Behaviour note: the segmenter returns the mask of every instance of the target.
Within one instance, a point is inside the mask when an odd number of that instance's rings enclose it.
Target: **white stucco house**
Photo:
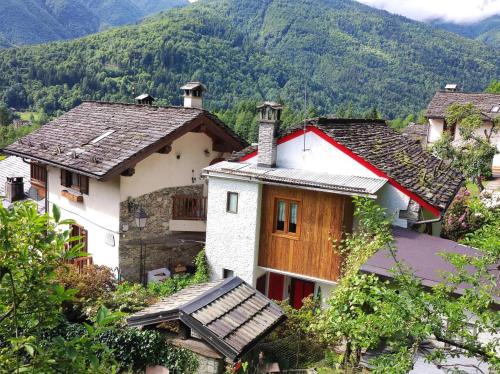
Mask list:
[[[17,156],[31,163],[31,185],[45,197],[50,212],[56,204],[61,210],[62,218],[75,220],[72,231],[84,242],[88,256],[79,260],[118,269],[123,277],[130,280],[143,280],[148,270],[178,265],[188,265],[205,239],[206,201],[206,184],[200,177],[203,168],[226,158],[234,151],[241,150],[246,144],[215,116],[202,108],[204,86],[195,81],[184,86],[185,105],[181,107],[158,107],[152,105],[153,97],[146,95],[138,97],[139,104],[130,104],[103,102],[85,102],[31,134],[10,145],[3,150],[6,154]],[[147,216],[146,226],[140,229],[135,222],[138,215]]]
[[[483,125],[477,131],[478,136],[489,136],[491,144],[496,146],[500,153],[500,132],[492,132],[494,125],[494,120],[500,117],[500,94],[488,93],[469,93],[458,91],[456,85],[447,85],[446,89],[436,93],[427,107],[425,115],[429,122],[427,138],[427,142],[431,144],[437,141],[444,132],[449,132],[455,142],[460,142],[461,138],[459,125],[455,126],[450,126],[446,120],[446,114],[448,109],[451,105],[456,103],[462,105],[471,103],[480,110],[483,118]],[[496,154],[493,163],[493,173],[500,175],[500,154]]]
[[[353,213],[353,197],[362,196],[377,200],[394,217],[394,224],[404,229],[417,224],[425,227],[428,233],[439,234],[440,226],[439,221],[463,182],[462,175],[423,150],[419,143],[392,130],[384,121],[328,118],[315,118],[283,131],[279,130],[281,107],[274,103],[265,103],[260,109],[259,142],[234,155],[231,160],[205,168],[203,174],[208,180],[208,205],[206,253],[213,280],[237,275],[271,298],[281,300],[288,297],[294,307],[302,306],[302,298],[312,293],[326,298],[339,279],[342,259],[333,249],[332,241],[340,239],[343,233],[351,231],[355,220]]]

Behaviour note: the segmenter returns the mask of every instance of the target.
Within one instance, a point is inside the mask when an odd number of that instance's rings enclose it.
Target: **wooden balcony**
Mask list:
[[[93,264],[93,260],[92,256],[88,256],[84,257],[81,257],[75,258],[67,262],[72,265],[73,265],[77,268],[79,273],[83,271],[85,267],[86,267]]]
[[[201,196],[175,195],[173,198],[173,205],[172,220],[187,220],[202,221],[206,221],[207,211],[207,198]]]

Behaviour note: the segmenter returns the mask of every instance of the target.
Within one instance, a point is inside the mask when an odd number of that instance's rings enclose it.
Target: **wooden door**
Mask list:
[[[292,307],[296,309],[300,309],[303,304],[302,300],[306,297],[312,295],[314,292],[314,283],[312,282],[294,278],[292,278],[291,283],[291,295],[290,300]]]
[[[284,288],[285,280],[285,276],[281,274],[275,273],[270,273],[269,275],[268,296],[269,298],[274,300],[281,301],[283,300]]]

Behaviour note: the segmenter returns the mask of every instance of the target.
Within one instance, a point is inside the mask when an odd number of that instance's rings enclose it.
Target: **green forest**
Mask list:
[[[221,112],[243,101],[280,100],[296,112],[304,111],[305,101],[320,114],[331,114],[352,106],[361,114],[376,107],[384,118],[404,117],[425,107],[435,91],[450,82],[459,83],[466,91],[481,91],[500,74],[500,52],[474,41],[347,0],[236,0],[232,1],[208,0],[179,9],[170,10],[134,26],[126,26],[75,40],[27,47],[0,50],[0,95],[7,106],[19,109],[42,110],[51,115],[70,109],[86,99],[132,102],[135,94],[147,92],[158,98],[158,105],[181,104],[180,86],[188,80],[200,80],[208,86],[207,108]]]

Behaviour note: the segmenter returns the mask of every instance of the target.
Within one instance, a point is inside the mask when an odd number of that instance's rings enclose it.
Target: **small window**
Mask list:
[[[30,166],[31,177],[31,181],[36,183],[37,182],[43,184],[47,181],[47,171],[45,166],[35,163],[31,163]]]
[[[299,232],[300,210],[300,202],[292,200],[278,198],[275,201],[275,213],[274,232],[288,235],[297,236]]]
[[[89,177],[81,175],[77,173],[72,172],[65,170],[61,170],[61,185],[65,186],[80,192],[83,194],[89,194]]]
[[[227,212],[232,213],[237,213],[238,207],[238,193],[232,192],[228,192],[227,197]]]
[[[74,225],[71,225],[71,236],[74,237],[78,237],[79,239],[70,243],[69,244],[69,248],[72,248],[78,244],[83,244],[83,248],[79,251],[84,252],[88,252],[88,244],[87,239],[88,235],[86,230],[81,226],[76,224],[72,224]]]
[[[230,278],[234,276],[234,271],[229,269],[223,269],[223,278],[225,279]]]

